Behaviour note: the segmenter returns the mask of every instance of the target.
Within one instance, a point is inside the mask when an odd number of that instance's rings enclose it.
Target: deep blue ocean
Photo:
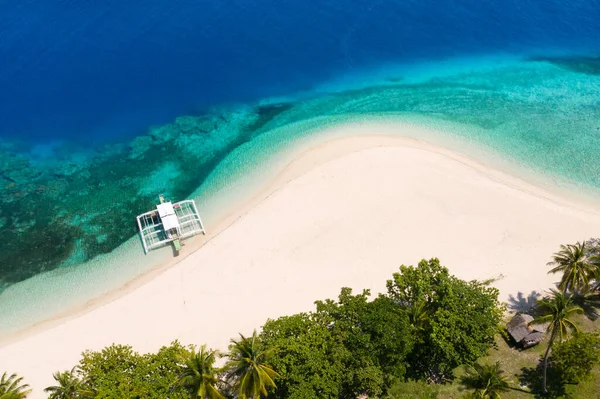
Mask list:
[[[43,140],[74,139],[84,143],[110,141],[142,134],[151,125],[163,124],[182,114],[196,114],[212,107],[311,90],[315,85],[387,63],[398,63],[500,52],[586,52],[600,49],[600,0],[443,0],[354,0],[350,1],[330,0],[234,0],[226,2],[213,0],[108,0],[101,2],[86,0],[0,0],[0,137]]]

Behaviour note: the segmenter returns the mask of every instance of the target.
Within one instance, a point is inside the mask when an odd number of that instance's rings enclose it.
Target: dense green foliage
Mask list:
[[[589,376],[592,368],[600,362],[600,338],[597,334],[587,333],[582,333],[569,340],[559,344],[553,349],[552,354],[549,360],[550,365],[560,376],[563,382],[568,383],[577,383],[583,380]]]
[[[30,391],[27,384],[22,383],[23,379],[22,377],[19,377],[15,374],[8,375],[6,372],[0,377],[0,399],[22,399],[27,397]]]
[[[117,345],[110,346],[98,352],[88,351],[84,353],[79,365],[82,378],[86,383],[87,388],[93,392],[93,397],[99,399],[136,398],[153,399],[188,398],[187,392],[182,388],[173,384],[182,372],[181,357],[185,355],[186,349],[177,342],[173,342],[170,346],[161,348],[157,353],[140,355],[129,346]]]
[[[276,353],[268,359],[276,371],[286,377],[278,385],[273,397],[278,398],[306,399],[319,398],[334,398],[339,397],[344,375],[344,362],[348,354],[342,342],[333,335],[324,319],[315,314],[302,313],[291,316],[285,316],[278,319],[268,321],[264,326],[261,335],[261,340],[266,347],[277,347]]]
[[[349,288],[343,288],[337,300],[316,301],[316,311],[268,321],[263,328],[261,339],[266,346],[277,348],[269,360],[284,377],[273,397],[298,399],[319,398],[346,398],[362,396],[379,397],[408,377],[436,381],[452,378],[452,370],[460,364],[471,364],[489,351],[504,310],[498,300],[498,291],[480,282],[467,282],[454,277],[435,259],[421,261],[417,267],[402,266],[388,283],[388,293],[369,301],[369,291],[354,296]]]
[[[472,395],[473,397],[485,399],[499,399],[501,393],[509,390],[509,385],[499,362],[492,364],[482,364],[476,363],[467,369],[466,375],[461,378],[461,383],[467,388],[473,390]]]
[[[453,369],[462,364],[471,364],[486,354],[492,343],[503,314],[503,308],[498,299],[498,290],[480,282],[474,281],[467,282],[450,275],[448,269],[440,265],[438,258],[428,261],[422,260],[417,267],[401,266],[399,273],[394,273],[393,280],[387,281],[388,296],[413,315],[411,322],[417,333],[414,349],[408,358],[410,366],[408,375],[414,378],[426,378],[434,382],[440,382],[450,377]]]
[[[226,366],[227,374],[227,380],[232,382],[234,394],[241,399],[260,399],[261,395],[267,396],[267,388],[276,388],[275,378],[281,377],[273,368],[266,363],[266,359],[272,349],[263,350],[261,345],[255,330],[251,337],[245,337],[240,333],[240,341],[232,340],[229,353],[229,361]]]
[[[195,346],[183,347],[176,341],[169,346],[161,348],[157,353],[141,354],[134,351],[130,346],[112,345],[98,352],[86,351],[78,366],[70,371],[54,373],[56,385],[46,388],[46,392],[50,394],[49,399],[115,399],[119,398],[138,399],[182,399],[186,398],[203,399],[225,399],[227,392],[232,391],[234,397],[241,399],[259,399],[261,393],[266,393],[266,388],[275,387],[274,378],[281,377],[265,361],[270,350],[263,350],[256,332],[252,337],[233,342],[229,355],[230,361],[223,369],[215,367],[215,361],[221,354],[202,345],[198,350]],[[18,399],[19,397],[3,397],[1,399]]]
[[[412,335],[406,314],[388,298],[381,297],[369,302],[368,291],[353,296],[350,289],[344,287],[337,302],[331,300],[317,301],[317,312],[284,317],[266,322],[261,337],[266,345],[277,348],[270,360],[275,368],[285,376],[274,396],[278,398],[334,398],[357,397],[361,395],[379,396],[390,383],[404,377],[406,366],[406,356],[412,347]]]
[[[363,394],[374,396],[380,395],[384,387],[405,376],[406,368],[406,356],[412,348],[413,335],[410,330],[407,316],[396,304],[388,298],[382,296],[368,303],[369,290],[354,296],[349,288],[342,288],[337,302],[330,300],[316,302],[316,313],[322,317],[334,336],[342,345],[345,350],[344,369],[344,380],[341,391],[341,397],[357,397]]]

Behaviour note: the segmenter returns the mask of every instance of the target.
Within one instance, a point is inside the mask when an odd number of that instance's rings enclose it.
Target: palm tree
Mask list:
[[[252,336],[247,338],[240,334],[241,339],[239,341],[231,340],[230,352],[228,356],[230,359],[226,366],[228,373],[228,380],[232,381],[234,389],[237,391],[237,396],[241,399],[259,399],[262,394],[267,396],[267,388],[271,387],[276,388],[276,385],[273,379],[281,376],[269,366],[265,364],[265,360],[268,355],[273,349],[267,350],[262,350],[259,344],[257,334],[255,329]]]
[[[587,290],[589,287],[589,283],[598,273],[599,265],[597,256],[590,256],[588,249],[585,242],[578,242],[575,244],[561,245],[561,250],[553,255],[553,261],[549,262],[547,266],[555,266],[548,272],[551,273],[563,272],[563,275],[558,286],[561,290],[566,291]]]
[[[429,320],[429,310],[427,309],[427,305],[425,301],[417,301],[411,306],[407,308],[410,325],[417,331],[423,330],[427,324]]]
[[[583,309],[572,302],[573,295],[555,290],[551,290],[551,294],[539,301],[537,310],[539,315],[531,322],[535,324],[550,323],[546,331],[550,333],[550,338],[548,344],[543,360],[543,392],[547,393],[547,366],[548,356],[552,346],[557,336],[561,342],[570,332],[577,333],[579,332],[577,325],[569,318],[576,313],[583,313]]]
[[[199,352],[196,352],[194,347],[183,359],[184,365],[184,369],[177,382],[187,389],[191,393],[194,398],[207,399],[226,399],[216,387],[218,380],[214,366],[215,361],[218,354],[216,350],[207,349],[206,345],[202,345]]]
[[[53,373],[53,377],[58,384],[54,386],[50,386],[44,389],[45,392],[50,394],[48,399],[72,399],[92,397],[93,393],[87,389],[84,383],[77,375],[77,366],[72,369],[73,370]]]
[[[500,362],[494,363],[496,364],[488,365],[476,363],[471,367],[467,369],[466,375],[461,378],[461,383],[467,387],[475,390],[472,397],[481,398],[499,399],[501,393],[509,390],[509,383],[504,375],[504,371],[500,368]]]
[[[23,379],[22,377],[19,377],[15,374],[8,376],[6,372],[5,372],[0,379],[0,399],[22,399],[27,397],[31,391],[29,388],[29,385],[21,383]]]

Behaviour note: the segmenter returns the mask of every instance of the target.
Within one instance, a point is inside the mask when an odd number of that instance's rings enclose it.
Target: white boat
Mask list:
[[[173,203],[165,200],[164,195],[159,195],[160,203],[156,205],[156,210],[150,211],[137,216],[137,221],[145,253],[147,253],[152,250],[172,243],[176,255],[181,249],[183,239],[198,234],[206,234],[205,230],[194,200],[186,200]]]

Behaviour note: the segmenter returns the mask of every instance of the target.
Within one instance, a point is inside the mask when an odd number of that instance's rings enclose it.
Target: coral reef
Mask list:
[[[34,162],[24,154],[16,152],[13,145],[4,143],[0,149],[0,175],[2,186],[0,193],[0,232],[5,236],[0,257],[0,289],[44,271],[72,263],[69,259],[88,260],[100,254],[109,252],[136,233],[135,215],[152,207],[161,192],[174,199],[183,199],[196,189],[220,160],[237,146],[259,132],[257,128],[248,128],[261,117],[251,109],[212,115],[178,117],[173,123],[151,129],[146,135],[137,137],[128,144],[106,146],[84,162],[73,162],[70,158],[57,163],[54,158],[45,163],[38,160]]]

